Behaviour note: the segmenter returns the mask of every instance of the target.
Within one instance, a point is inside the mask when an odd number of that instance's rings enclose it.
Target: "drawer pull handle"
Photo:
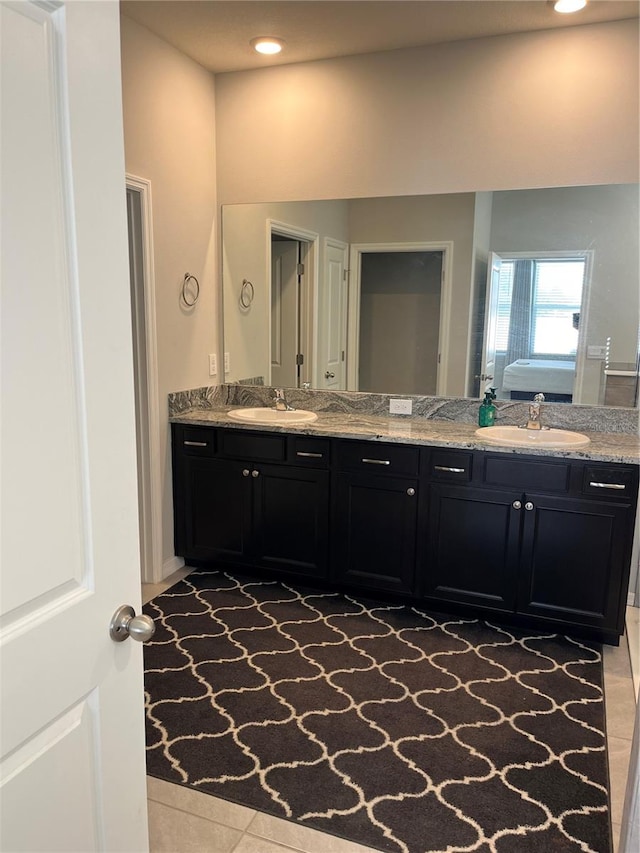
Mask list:
[[[390,461],[388,460],[377,459],[369,458],[362,458],[362,462],[364,463],[382,465],[390,465]]]
[[[296,451],[296,455],[300,457],[315,458],[322,458],[324,453]]]
[[[591,481],[589,484],[591,487],[598,488],[617,490],[623,490],[627,487],[623,484],[609,483],[595,482]]]
[[[184,440],[183,443],[185,446],[202,447],[206,447],[208,446],[207,442],[196,441]]]
[[[448,472],[455,473],[464,473],[466,469],[462,468],[437,465],[436,465],[435,464],[434,469],[438,471]]]

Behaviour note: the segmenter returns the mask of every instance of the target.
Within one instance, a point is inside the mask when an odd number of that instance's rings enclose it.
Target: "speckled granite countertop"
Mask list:
[[[634,464],[640,464],[640,439],[638,435],[627,433],[604,433],[582,430],[590,439],[590,444],[580,448],[535,448],[488,444],[475,435],[476,425],[432,418],[375,415],[366,413],[318,412],[318,421],[297,425],[287,424],[281,427],[274,425],[244,424],[229,418],[227,412],[235,406],[220,406],[209,408],[196,408],[170,417],[171,423],[225,427],[243,430],[280,432],[340,438],[358,439],[430,446],[441,446],[495,452],[546,456]]]

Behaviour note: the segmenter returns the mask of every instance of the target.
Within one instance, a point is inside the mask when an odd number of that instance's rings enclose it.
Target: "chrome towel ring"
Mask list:
[[[240,303],[243,308],[249,308],[254,298],[255,292],[252,282],[246,279],[243,279],[240,294]]]
[[[200,294],[200,286],[197,278],[193,275],[187,272],[185,273],[182,285],[181,296],[182,300],[187,307],[193,307],[196,303]],[[189,284],[193,281],[193,285]]]

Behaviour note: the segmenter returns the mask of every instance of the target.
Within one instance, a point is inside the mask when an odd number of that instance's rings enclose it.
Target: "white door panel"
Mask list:
[[[293,240],[272,240],[271,247],[271,385],[278,387],[297,387],[297,365],[296,358],[298,351],[299,327],[298,318],[299,313],[298,298],[298,242]]]
[[[502,264],[502,258],[495,253],[491,252],[488,260],[485,307],[485,319],[479,391],[479,397],[483,396],[486,389],[492,387],[495,380],[496,360],[496,339],[498,320],[498,308],[500,276]]]
[[[345,274],[348,245],[334,240],[326,240],[324,248],[324,276],[319,300],[318,343],[319,363],[318,387],[333,390],[346,390],[347,310],[347,284]]]
[[[2,108],[2,253],[1,332],[2,422],[1,445],[2,483],[2,582],[0,635],[2,706],[0,850],[143,850],[147,848],[141,648],[130,640],[116,645],[108,635],[109,621],[118,604],[129,603],[139,609],[140,594],[130,308],[120,84],[118,4],[114,3],[1,4]]]

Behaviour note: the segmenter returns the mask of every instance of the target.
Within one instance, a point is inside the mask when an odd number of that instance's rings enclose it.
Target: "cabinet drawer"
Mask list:
[[[233,458],[248,459],[255,461],[273,461],[280,462],[286,459],[286,436],[278,434],[254,433],[230,429],[228,430],[220,430],[218,447],[220,455]]]
[[[373,474],[394,475],[402,474],[411,475],[417,475],[419,462],[419,448],[401,445],[385,444],[374,442],[361,442],[339,441],[338,446],[338,463],[340,470],[365,472]]]
[[[330,457],[330,440],[304,436],[290,436],[288,440],[288,461],[296,465],[308,467],[325,468],[329,467]]]
[[[469,482],[472,477],[473,454],[470,452],[435,449],[429,454],[427,474],[433,480],[452,482]]]
[[[484,460],[483,481],[486,485],[513,488],[519,490],[540,490],[544,492],[564,493],[569,491],[570,474],[571,466],[569,462],[559,461],[522,459],[513,454],[505,457],[495,456],[489,456]]]
[[[198,456],[211,456],[215,455],[216,449],[216,430],[210,427],[183,426],[176,431],[176,440],[177,450],[187,455]]]
[[[582,489],[584,494],[596,496],[600,499],[633,499],[637,488],[638,478],[637,473],[634,469],[620,466],[600,465],[585,465],[583,472],[583,480]]]

